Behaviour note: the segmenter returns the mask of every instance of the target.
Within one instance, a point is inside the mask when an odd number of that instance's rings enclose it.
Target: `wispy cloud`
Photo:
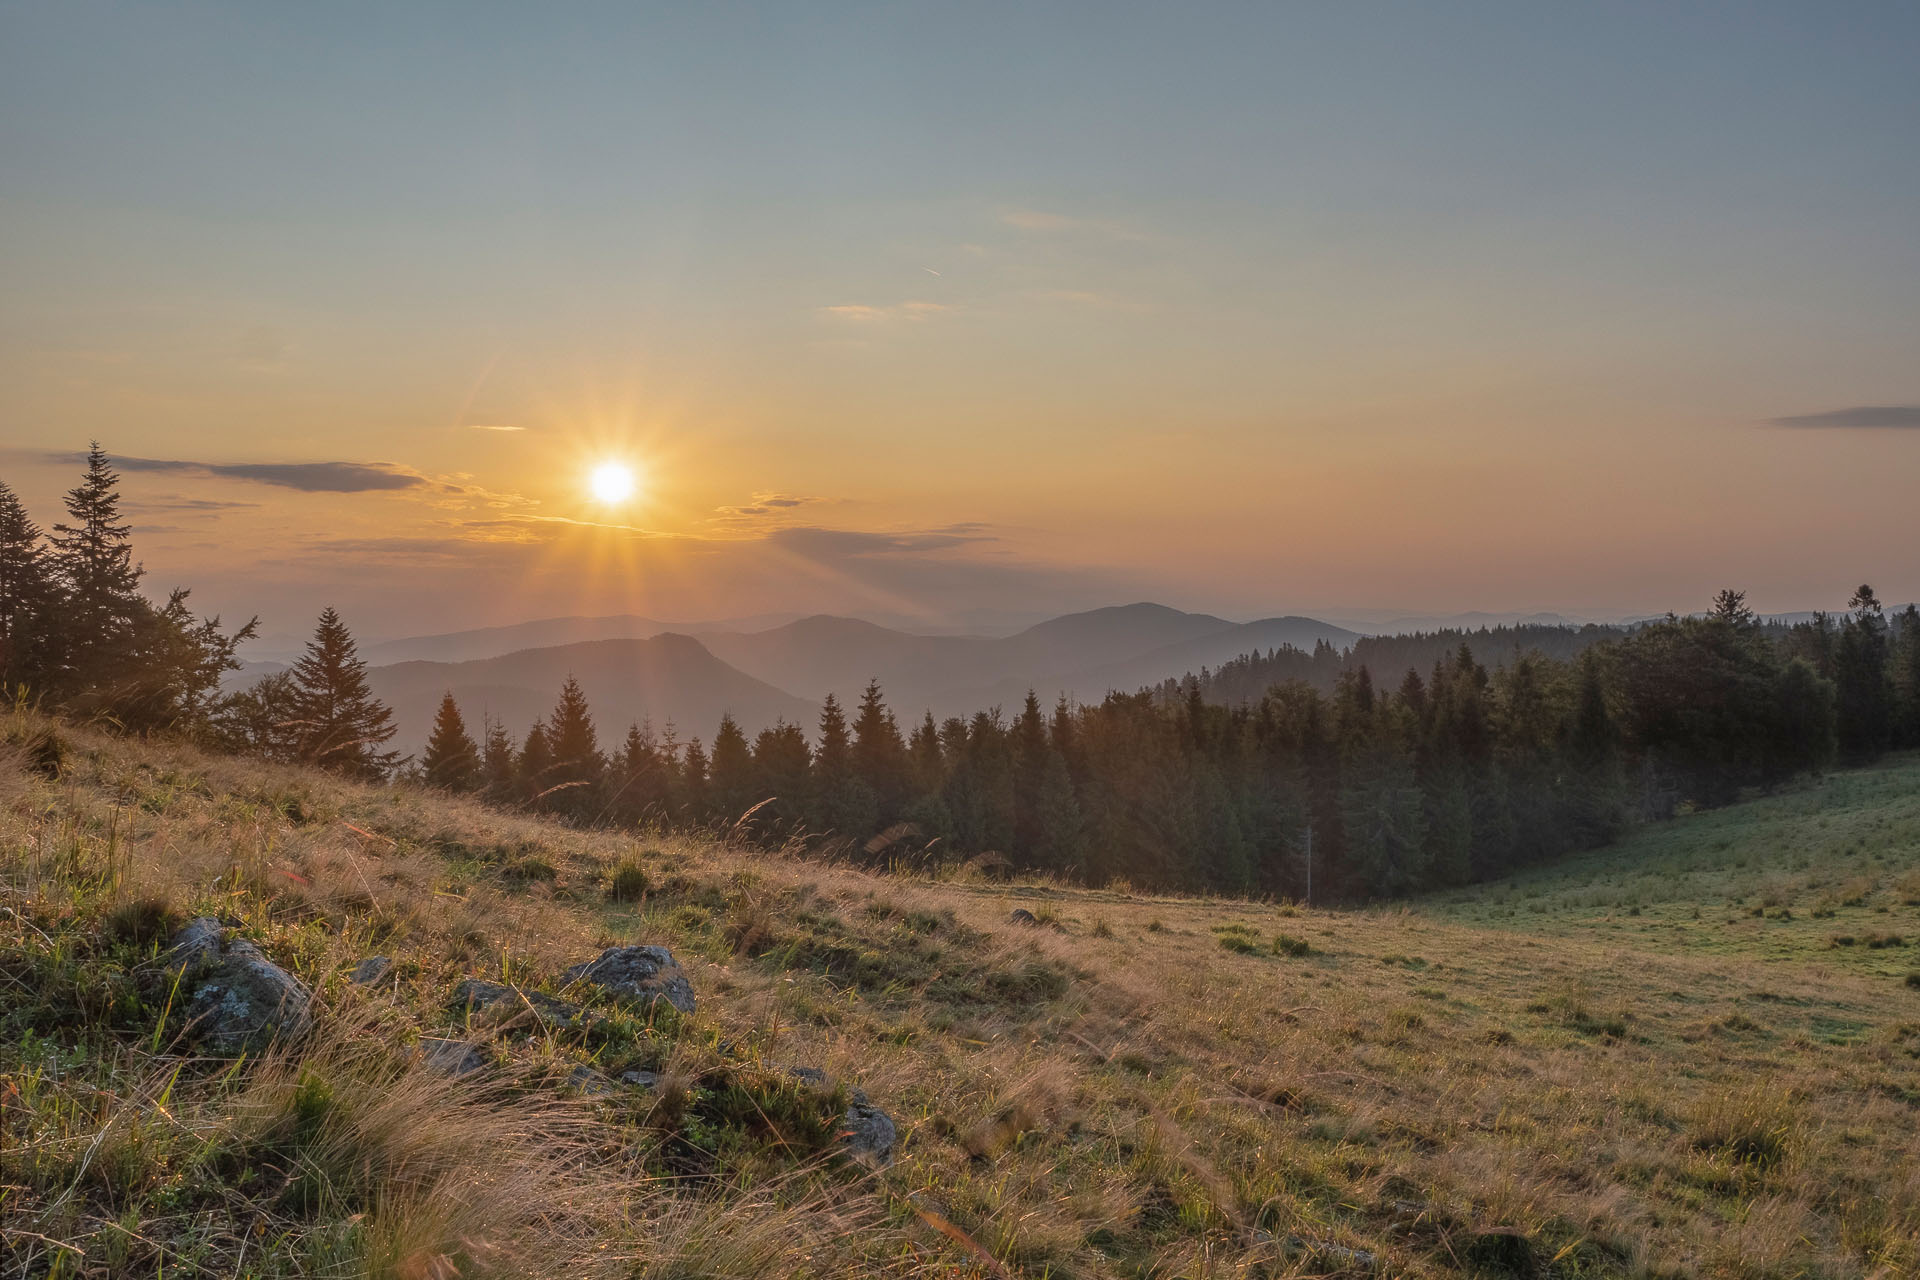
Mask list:
[[[468,429],[483,431],[509,433],[525,432],[526,428],[518,425],[496,424],[467,424]]]
[[[1125,225],[1106,220],[1080,217],[1033,209],[1014,209],[1002,213],[998,220],[1004,225],[1026,232],[1054,234],[1068,233],[1091,234],[1113,240],[1141,240],[1146,238],[1143,233]]]
[[[862,304],[842,304],[822,307],[818,309],[823,318],[857,324],[879,324],[903,321],[916,322],[957,309],[949,305],[925,300],[911,300],[885,307]]]
[[[1895,405],[1891,406],[1861,406],[1810,414],[1779,417],[1769,420],[1773,425],[1793,427],[1828,428],[1920,428],[1920,405]]]
[[[307,492],[350,493],[438,487],[457,492],[462,487],[436,480],[416,470],[396,464],[377,462],[227,463],[114,456],[112,465],[127,472],[166,472],[195,474],[255,482]],[[47,460],[67,464],[84,463],[84,454],[52,454]]]
[[[716,508],[716,518],[723,520],[739,520],[781,515],[801,507],[821,504],[827,500],[820,497],[774,493],[757,493],[745,504]]]
[[[952,549],[968,545],[997,541],[996,535],[982,522],[966,522],[928,530],[890,531],[862,531],[809,526],[800,526],[773,530],[766,535],[766,541],[809,557],[859,557],[915,554]]]
[[[263,504],[251,502],[198,499],[167,495],[156,498],[141,500],[130,500],[124,504],[129,511],[171,511],[201,513],[258,508]]]

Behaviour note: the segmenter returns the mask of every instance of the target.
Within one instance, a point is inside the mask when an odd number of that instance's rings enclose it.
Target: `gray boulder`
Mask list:
[[[695,1011],[695,995],[689,979],[677,961],[665,947],[637,945],[609,948],[593,961],[573,966],[564,975],[567,982],[584,981],[597,986],[620,1001],[645,1006],[662,999],[679,1011],[690,1014]]]
[[[423,1038],[420,1044],[420,1058],[429,1069],[456,1077],[482,1070],[488,1065],[487,1059],[476,1046],[468,1042],[447,1038]]]
[[[575,1067],[569,1075],[567,1084],[585,1096],[598,1097],[610,1095],[615,1091],[615,1085],[603,1073],[583,1064]]]
[[[371,956],[361,961],[350,974],[350,981],[358,985],[370,985],[378,983],[387,977],[393,970],[393,961],[387,956]]]
[[[176,934],[163,957],[168,968],[174,971],[194,969],[218,962],[224,951],[225,929],[219,920],[209,917],[200,917],[190,922]]]
[[[628,1070],[621,1074],[620,1079],[622,1083],[645,1089],[653,1089],[658,1087],[660,1079],[659,1073],[647,1070]]]
[[[849,1106],[842,1119],[841,1149],[852,1158],[876,1166],[885,1166],[891,1162],[897,1137],[896,1127],[890,1116],[860,1096]]]
[[[182,988],[192,991],[187,1007],[189,1025],[203,1048],[217,1054],[258,1053],[281,1039],[296,1039],[311,1029],[311,994],[301,982],[272,962],[249,940],[230,938],[217,920],[203,918],[193,921],[177,934],[167,953],[168,967],[181,975]]]
[[[543,1021],[559,1024],[574,1024],[581,1020],[585,1012],[580,1006],[544,993],[478,979],[462,981],[455,989],[455,1002],[469,1011],[491,1010],[504,1005],[500,1012],[524,1011],[529,1008]]]

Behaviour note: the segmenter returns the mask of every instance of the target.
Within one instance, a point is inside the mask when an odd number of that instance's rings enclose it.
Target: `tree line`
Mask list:
[[[1920,617],[1912,607],[1890,619],[1869,586],[1855,591],[1847,612],[1788,627],[1761,623],[1736,591],[1722,591],[1707,614],[1622,629],[1523,628],[1381,639],[1349,649],[1277,650],[1096,704],[1043,706],[1032,693],[1010,718],[998,708],[902,726],[873,682],[851,709],[829,696],[814,727],[779,722],[750,736],[728,715],[707,742],[643,723],[604,743],[583,689],[570,676],[549,715],[517,735],[487,717],[471,727],[449,691],[419,759],[398,757],[390,711],[372,697],[350,631],[330,608],[295,666],[222,698],[216,690],[252,624],[232,633],[186,614],[182,590],[164,608],[145,604],[109,465],[96,447],[62,524],[45,540],[0,485],[0,678],[67,710],[100,710],[135,729],[167,728],[234,752],[315,764],[367,779],[395,777],[595,825],[726,828],[743,841],[788,842],[880,863],[971,859],[1088,882],[1324,899],[1389,896],[1488,878],[1614,839],[1628,824],[1728,802],[1808,773],[1920,744]]]

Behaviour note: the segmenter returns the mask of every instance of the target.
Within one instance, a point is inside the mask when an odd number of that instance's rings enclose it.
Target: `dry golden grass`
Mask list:
[[[687,839],[575,832],[453,799],[65,731],[76,750],[59,780],[9,770],[0,974],[26,1043],[0,1048],[7,1093],[6,1259],[29,1274],[110,1274],[115,1266],[235,1274],[1282,1276],[1376,1269],[1401,1275],[1900,1276],[1920,1269],[1920,991],[1821,950],[1770,964],[1729,946],[1675,946],[1586,922],[1618,903],[1494,918],[1485,898],[1347,912],[954,878],[884,877]],[[237,1072],[181,1058],[121,989],[153,945],[153,908],[226,914],[314,986],[325,1011],[313,1042]],[[529,1025],[472,1028],[497,1065],[476,1084],[451,1085],[408,1064],[407,1044],[460,1026],[445,996],[466,975],[556,988],[562,968],[615,941],[664,942],[685,962],[700,997],[699,1016],[585,1042]],[[749,1082],[752,1107],[786,1105],[777,1081],[789,1065],[815,1066],[866,1092],[901,1124],[897,1163],[877,1174],[834,1160],[780,1116],[713,1128],[717,1072]],[[245,1164],[200,1165],[213,1190],[181,1191],[187,1138],[257,1155],[303,1122],[307,1199],[245,1181]],[[585,1100],[553,1085],[581,1060],[611,1067],[647,1052],[666,1078],[653,1095]],[[1864,908],[1915,934],[1890,902],[1920,851],[1877,869]],[[1805,895],[1809,869],[1751,867],[1752,895]],[[386,987],[351,989],[344,972],[375,951],[399,962]],[[645,893],[617,902],[607,892],[619,867],[643,869]],[[1015,905],[1051,923],[1010,925]]]

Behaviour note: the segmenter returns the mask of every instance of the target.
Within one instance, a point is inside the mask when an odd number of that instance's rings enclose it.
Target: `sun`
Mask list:
[[[588,478],[589,488],[595,499],[602,503],[611,505],[624,502],[633,496],[637,487],[635,472],[628,464],[617,461],[606,461],[595,466]]]

